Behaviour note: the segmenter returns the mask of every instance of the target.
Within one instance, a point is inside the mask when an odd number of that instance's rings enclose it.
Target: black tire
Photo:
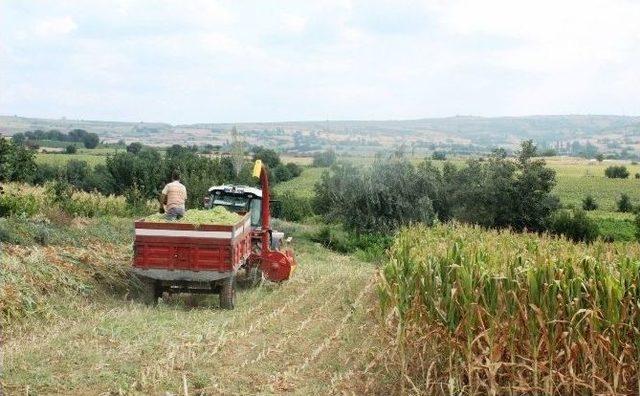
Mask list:
[[[264,277],[263,273],[257,265],[252,267],[246,268],[242,270],[242,275],[237,278],[236,282],[239,287],[244,289],[253,288],[258,286],[262,284]]]
[[[247,274],[247,281],[249,285],[249,287],[256,287],[261,285],[264,279],[264,275],[261,269],[256,265],[248,269]]]
[[[161,290],[159,286],[156,281],[151,279],[145,278],[139,278],[141,286],[140,293],[140,300],[144,303],[148,305],[157,305],[158,300],[161,296]]]
[[[222,280],[222,285],[219,293],[220,305],[221,309],[233,310],[235,306],[236,291],[235,288],[236,284],[235,273],[229,277]]]

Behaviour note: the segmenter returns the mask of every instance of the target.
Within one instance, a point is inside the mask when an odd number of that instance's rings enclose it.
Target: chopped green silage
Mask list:
[[[187,210],[184,216],[179,220],[168,220],[164,214],[157,213],[146,217],[144,220],[148,222],[155,222],[159,223],[172,222],[194,224],[200,225],[205,224],[228,225],[235,225],[242,219],[241,215],[232,212],[220,206],[217,206],[211,209],[200,210],[196,209]]]

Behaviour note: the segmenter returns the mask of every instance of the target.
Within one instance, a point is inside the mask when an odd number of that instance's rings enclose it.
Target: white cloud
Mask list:
[[[307,25],[308,19],[302,16],[286,13],[281,16],[281,22],[282,26],[286,32],[293,33],[299,33],[303,31]]]
[[[36,22],[34,29],[35,35],[45,38],[52,36],[66,35],[77,29],[77,26],[74,20],[71,16],[64,16],[66,17],[46,18]]]
[[[635,92],[640,76],[640,3],[622,0],[512,1],[501,0],[391,1],[386,0],[309,2],[292,0],[274,1],[190,0],[44,1],[0,2],[0,74],[4,88],[0,93],[4,112],[41,116],[94,118],[149,119],[179,122],[343,118],[400,118],[465,114],[487,115],[560,112],[610,113],[623,111],[640,113],[640,98]],[[23,93],[31,99],[13,98],[6,92]],[[29,79],[30,89],[20,84]],[[59,99],[62,91],[69,99]]]

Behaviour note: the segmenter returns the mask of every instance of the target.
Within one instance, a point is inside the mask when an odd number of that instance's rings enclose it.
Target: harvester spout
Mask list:
[[[253,177],[259,177],[262,192],[261,211],[261,252],[259,257],[260,267],[267,279],[276,282],[288,280],[296,265],[295,259],[292,251],[288,249],[283,251],[275,250],[271,250],[271,235],[270,218],[271,214],[270,207],[270,192],[268,176],[268,169],[263,165],[261,160],[256,160],[253,171]]]

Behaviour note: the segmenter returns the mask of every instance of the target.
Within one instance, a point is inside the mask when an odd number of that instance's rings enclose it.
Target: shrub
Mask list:
[[[138,142],[133,142],[126,147],[126,151],[133,154],[137,154],[141,151],[143,147],[142,143]]]
[[[633,206],[630,199],[628,195],[623,193],[624,194],[621,194],[620,198],[617,202],[617,208],[618,212],[629,212],[633,211]]]
[[[546,148],[548,149],[545,149],[539,154],[543,157],[552,157],[557,156],[557,152],[555,149],[551,148]]]
[[[361,170],[350,165],[336,165],[331,173],[325,173],[320,182],[315,186],[316,192],[314,200],[315,211],[324,215],[327,221],[341,221],[347,230],[359,233],[382,233],[389,232],[400,226],[415,222],[431,224],[436,217],[431,198],[435,194],[428,191],[432,186],[427,179],[420,176],[413,165],[405,160],[392,160],[390,161],[378,161],[370,168]]]
[[[74,145],[68,145],[65,149],[65,153],[68,154],[76,154],[77,150],[77,147]]]
[[[619,165],[621,166],[610,166],[605,169],[605,176],[609,178],[620,178],[624,179],[629,177],[629,172],[625,166]]]
[[[290,162],[285,165],[293,178],[300,176],[303,170],[301,166],[292,162]]]
[[[434,151],[432,154],[432,159],[435,160],[443,161],[446,160],[446,153],[442,151]]]
[[[598,206],[595,200],[591,195],[587,195],[583,200],[582,202],[582,206],[583,210],[588,211],[597,210]]]
[[[281,195],[277,196],[278,205],[276,205],[276,211],[273,216],[288,221],[301,221],[309,217],[313,216],[313,207],[311,198],[298,196],[290,192],[286,192]]]
[[[273,178],[275,183],[280,182],[288,181],[289,180],[293,177],[290,172],[288,167],[284,165],[280,164],[274,168],[273,171]]]
[[[45,224],[41,223],[36,223],[33,227],[33,239],[38,245],[45,246],[49,244],[51,237],[51,231],[49,227]]]
[[[314,154],[313,158],[312,167],[329,167],[333,165],[336,161],[337,157],[336,152],[331,149],[329,150]]]
[[[17,215],[32,216],[40,211],[41,205],[38,199],[32,193],[22,193],[9,192],[0,194],[0,217],[7,217],[13,215]]]
[[[599,232],[597,224],[594,220],[588,218],[585,212],[580,210],[559,210],[551,217],[548,229],[550,233],[563,236],[576,242],[580,241],[587,242],[593,242],[598,236]]]
[[[640,173],[635,173],[635,179],[640,179]]]
[[[385,257],[385,253],[393,241],[393,237],[386,234],[358,234],[351,232],[344,231],[338,227],[324,226],[317,232],[311,235],[310,239],[315,242],[322,244],[326,248],[342,253],[349,254],[355,254],[359,259],[372,262],[379,261]]]
[[[13,228],[8,224],[7,219],[0,218],[0,243],[18,244],[22,239],[15,233]]]

